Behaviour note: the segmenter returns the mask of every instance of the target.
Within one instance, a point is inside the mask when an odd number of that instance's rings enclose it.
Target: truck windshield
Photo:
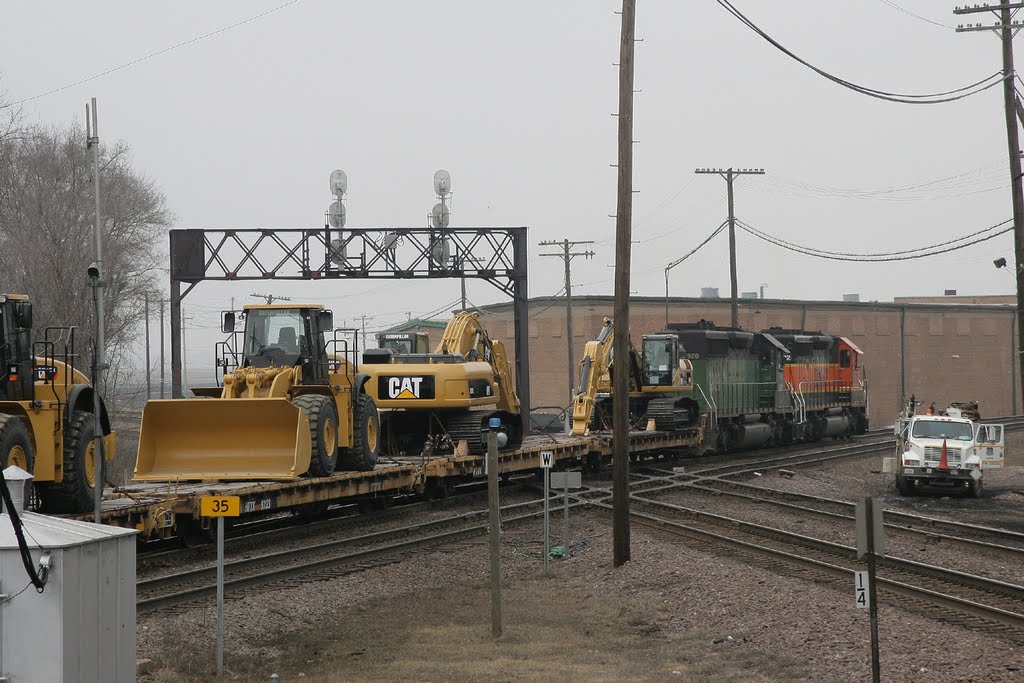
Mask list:
[[[973,434],[972,426],[966,423],[954,422],[920,420],[914,423],[912,436],[918,438],[929,438],[968,441],[972,440]]]

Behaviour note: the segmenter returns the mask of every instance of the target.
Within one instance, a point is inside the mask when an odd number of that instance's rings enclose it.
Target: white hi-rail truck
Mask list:
[[[904,496],[928,492],[959,492],[980,498],[985,470],[1003,467],[1004,457],[1004,424],[982,424],[976,403],[952,404],[946,410],[936,414],[915,415],[913,396],[906,409],[895,423],[896,456],[884,459],[883,472],[895,474],[897,490]]]

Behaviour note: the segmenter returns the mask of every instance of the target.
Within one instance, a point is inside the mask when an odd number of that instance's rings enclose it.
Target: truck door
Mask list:
[[[998,424],[979,424],[976,428],[975,447],[981,458],[982,469],[999,468],[1003,467],[1005,445],[1004,440],[1004,425]]]

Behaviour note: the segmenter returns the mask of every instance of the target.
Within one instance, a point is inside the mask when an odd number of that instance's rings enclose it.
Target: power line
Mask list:
[[[689,258],[711,241],[715,237],[722,232],[729,223],[727,219],[721,223],[712,233],[693,249],[685,255],[668,264],[665,268],[666,326],[668,325],[669,319],[669,313],[668,309],[669,301],[669,274],[671,270]]]
[[[767,42],[787,56],[830,81],[861,94],[878,99],[907,104],[937,104],[955,101],[984,91],[1001,83],[1004,79],[1002,72],[997,72],[969,85],[946,91],[928,94],[907,94],[891,92],[860,85],[834,75],[798,56],[769,35],[741,12],[728,0],[715,0],[718,4]]]
[[[95,74],[85,78],[18,101],[0,108],[18,106],[92,81],[172,51],[217,35],[259,19],[295,4],[302,0],[289,0],[289,1],[265,11],[235,23],[148,54],[117,66]]]
[[[991,233],[967,243],[959,243],[940,249],[930,251],[909,253],[898,255],[874,257],[856,256],[845,256],[838,253],[817,250],[788,242],[768,233],[762,231],[738,219],[737,224],[746,232],[764,241],[787,250],[818,258],[838,261],[878,263],[885,262],[901,261],[924,258],[938,255],[961,249],[984,242],[1006,233],[1013,231],[1013,226]],[[978,235],[995,229],[1012,222],[1011,218],[984,230],[971,235]]]
[[[942,23],[917,14],[905,8],[890,0],[879,0],[884,4],[906,15],[936,26],[948,29],[954,29],[954,26]]]

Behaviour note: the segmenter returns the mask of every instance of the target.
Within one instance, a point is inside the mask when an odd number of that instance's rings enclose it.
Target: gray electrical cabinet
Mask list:
[[[10,516],[0,513],[0,681],[63,683],[125,683],[136,680],[136,543],[134,530],[95,524],[25,512],[21,516],[34,564],[38,567],[41,557],[48,554],[50,565],[44,591],[39,594],[31,584],[20,555]]]

